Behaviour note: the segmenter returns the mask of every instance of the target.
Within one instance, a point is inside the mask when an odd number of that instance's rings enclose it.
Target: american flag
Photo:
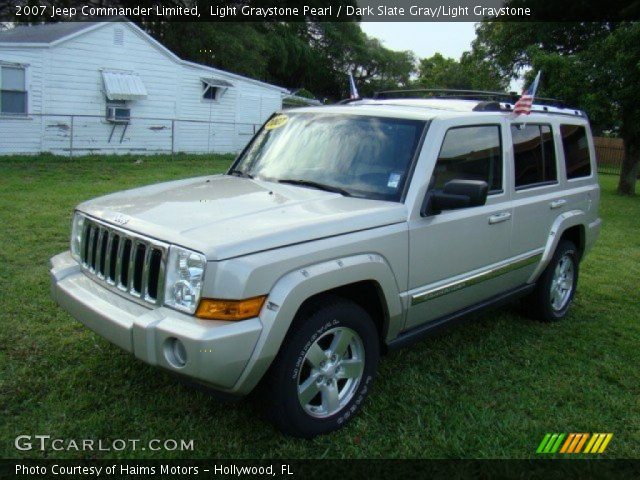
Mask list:
[[[355,83],[353,76],[350,72],[349,75],[349,79],[350,95],[350,99],[356,100],[355,99],[360,99]]]
[[[532,84],[526,89],[524,89],[521,96],[517,101],[514,106],[513,113],[517,115],[523,114],[529,116],[533,102],[540,78],[541,72],[539,71],[534,80]]]

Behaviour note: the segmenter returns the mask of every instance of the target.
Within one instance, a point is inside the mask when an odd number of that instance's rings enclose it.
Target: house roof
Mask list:
[[[97,25],[102,22],[61,22],[57,23],[51,23],[35,25],[22,25],[6,30],[0,30],[0,43],[14,43],[18,44],[25,43],[31,43],[48,44]]]

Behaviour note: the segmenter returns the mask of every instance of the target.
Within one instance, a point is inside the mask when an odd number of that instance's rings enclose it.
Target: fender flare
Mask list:
[[[388,338],[395,336],[402,327],[404,312],[396,279],[390,266],[384,257],[375,253],[364,253],[327,261],[297,269],[284,275],[274,284],[260,315],[260,319],[263,329],[245,369],[233,388],[234,393],[245,394],[254,388],[266,372],[278,352],[296,314],[303,303],[314,295],[336,288],[358,282],[371,280],[377,282],[384,297],[388,314],[386,330]]]
[[[528,280],[528,283],[534,283],[542,273],[549,263],[556,249],[560,239],[565,231],[570,228],[579,225],[584,225],[585,213],[581,210],[570,210],[559,215],[555,220],[551,227],[550,231],[543,253],[542,257],[538,265]]]

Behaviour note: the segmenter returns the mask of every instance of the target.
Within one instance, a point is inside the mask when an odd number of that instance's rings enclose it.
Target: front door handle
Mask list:
[[[489,219],[489,224],[495,224],[503,222],[508,220],[512,217],[510,212],[502,212],[490,216]]]
[[[561,199],[553,201],[550,204],[550,208],[552,209],[556,209],[561,207],[567,203],[568,202],[564,199]]]

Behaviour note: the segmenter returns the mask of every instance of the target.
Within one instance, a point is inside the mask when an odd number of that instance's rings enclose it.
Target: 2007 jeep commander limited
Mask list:
[[[70,250],[51,258],[52,291],[57,302],[83,324],[140,359],[232,395],[244,395],[259,385],[269,418],[285,433],[307,437],[335,430],[354,416],[371,390],[381,352],[404,345],[473,310],[522,296],[528,312],[546,322],[564,318],[575,293],[580,261],[595,242],[601,225],[598,216],[599,189],[590,127],[583,112],[556,106],[534,105],[530,116],[514,116],[510,102],[438,98],[381,98],[325,107],[304,108],[282,112],[269,119],[226,173],[164,183],[111,194],[78,205],[73,218]]]

